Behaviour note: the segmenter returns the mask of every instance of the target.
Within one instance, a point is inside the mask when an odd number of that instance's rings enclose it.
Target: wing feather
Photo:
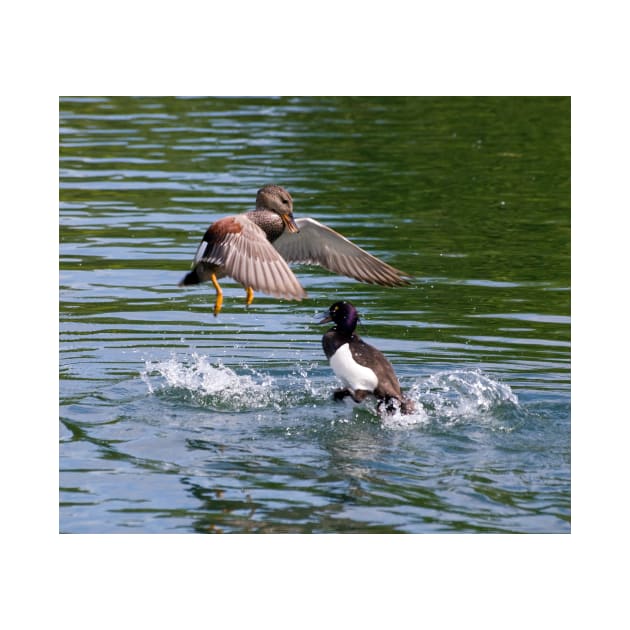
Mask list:
[[[197,251],[193,265],[213,264],[220,267],[222,274],[229,276],[246,287],[278,297],[300,300],[306,297],[306,293],[284,259],[268,240],[263,230],[244,215],[235,215],[219,220],[209,227]]]
[[[301,218],[296,220],[299,230],[298,234],[286,231],[273,242],[273,246],[287,262],[320,265],[333,272],[353,278],[363,282],[391,286],[408,285],[410,276],[373,256],[330,228],[311,218]]]

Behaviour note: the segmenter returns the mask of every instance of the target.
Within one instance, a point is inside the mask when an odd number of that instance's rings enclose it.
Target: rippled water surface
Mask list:
[[[60,532],[408,532],[570,532],[570,103],[568,99],[501,98],[61,98],[60,102]],[[339,231],[364,248],[414,276],[412,287],[388,288],[366,285],[311,267],[294,268],[309,296],[302,302],[284,302],[259,293],[248,309],[243,288],[225,278],[223,312],[214,318],[212,285],[178,288],[206,226],[223,215],[252,209],[257,188],[267,183],[280,183],[292,192],[296,216],[311,216]],[[330,397],[337,384],[321,350],[322,328],[314,317],[339,298],[353,301],[364,316],[358,332],[387,355],[418,409],[412,416],[377,417],[373,404],[334,403]]]

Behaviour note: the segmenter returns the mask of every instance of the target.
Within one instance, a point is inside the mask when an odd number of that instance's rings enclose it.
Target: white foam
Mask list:
[[[415,408],[413,412],[408,414],[402,414],[398,403],[394,401],[395,410],[394,413],[388,414],[383,414],[381,418],[383,425],[389,428],[408,428],[417,425],[426,424],[430,422],[430,418],[420,401],[414,400],[415,404]]]
[[[239,372],[223,364],[220,360],[213,364],[205,357],[195,353],[183,359],[174,356],[166,360],[145,362],[145,370],[140,374],[151,395],[157,392],[173,393],[182,392],[190,399],[202,406],[232,411],[253,410],[271,407],[277,410],[307,404],[311,404],[325,396],[325,389],[316,385],[309,376],[308,368],[298,364],[294,367],[293,371],[278,378],[251,368],[244,364],[238,367]]]
[[[159,361],[146,361],[142,377],[150,394],[159,393],[183,397],[202,407],[228,411],[258,410],[271,408],[278,412],[290,408],[327,408],[337,411],[338,404],[331,405],[332,385],[329,378],[312,378],[312,372],[321,368],[317,363],[306,365],[297,364],[291,372],[277,377],[242,365],[235,370],[224,365],[220,360],[213,364],[204,356],[194,354],[184,358],[174,357]],[[381,419],[384,426],[390,428],[406,428],[434,423],[449,425],[472,421],[485,423],[498,430],[512,430],[514,413],[519,411],[518,398],[507,384],[498,381],[478,370],[456,370],[441,372],[418,378],[410,385],[403,383],[404,395],[416,404],[412,414],[401,414],[398,408],[391,414],[382,414]],[[369,398],[362,406],[377,415],[376,402]]]
[[[429,417],[443,422],[454,423],[469,420],[496,419],[496,412],[503,407],[518,408],[518,398],[509,386],[494,379],[479,370],[458,370],[435,373],[415,383],[409,388],[408,395],[418,406],[423,405]]]
[[[260,373],[249,369],[250,374],[238,374],[232,369],[223,365],[220,360],[213,366],[206,357],[192,354],[192,364],[187,364],[176,358],[172,357],[164,361],[146,362],[142,378],[147,384],[150,394],[157,390],[182,389],[196,395],[198,399],[206,398],[209,402],[224,405],[231,409],[258,408],[279,402],[278,393],[273,386],[274,382],[271,376]]]

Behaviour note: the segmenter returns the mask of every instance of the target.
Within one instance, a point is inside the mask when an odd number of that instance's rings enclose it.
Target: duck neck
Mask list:
[[[263,207],[257,207],[256,209],[247,213],[247,218],[260,227],[266,234],[269,241],[272,242],[276,240],[284,231],[285,225],[280,216],[275,212]]]

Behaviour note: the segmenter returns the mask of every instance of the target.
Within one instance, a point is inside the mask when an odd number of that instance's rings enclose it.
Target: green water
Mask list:
[[[60,98],[60,532],[570,532],[570,99],[561,98]],[[415,278],[412,287],[394,289],[361,284],[314,267],[294,268],[309,297],[303,302],[286,302],[259,294],[247,310],[243,288],[226,278],[223,312],[212,317],[213,287],[178,288],[206,226],[223,215],[251,210],[257,189],[268,182],[283,185],[292,193],[296,217],[312,216]],[[322,329],[313,317],[339,298],[353,301],[364,316],[358,333],[385,353],[420,410],[412,417],[380,420],[371,405],[335,404],[330,397],[337,384],[321,350]]]

